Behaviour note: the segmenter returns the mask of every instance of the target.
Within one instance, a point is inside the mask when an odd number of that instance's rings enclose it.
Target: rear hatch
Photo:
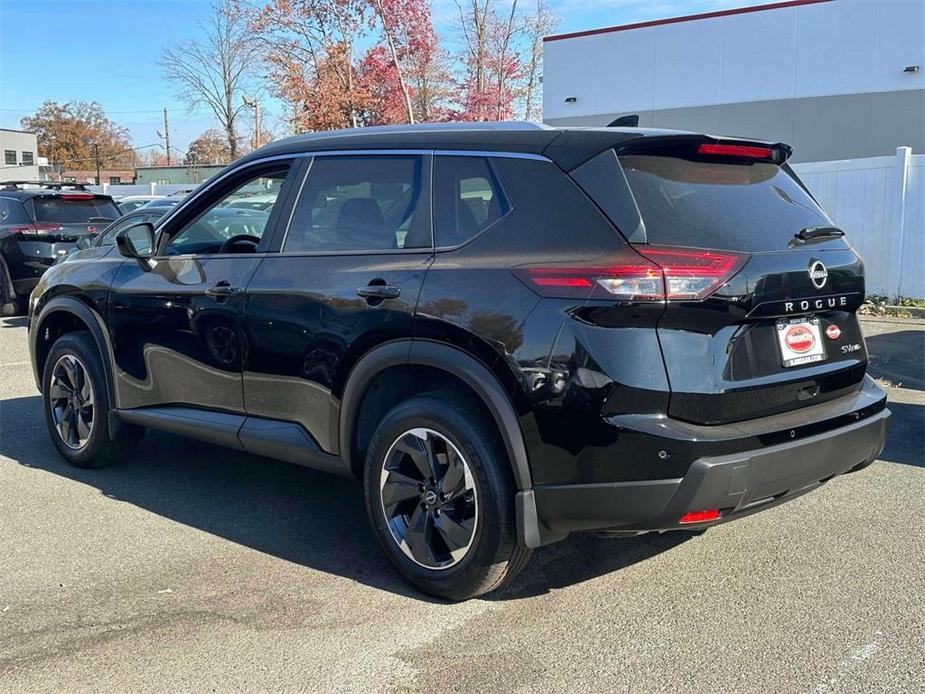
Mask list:
[[[618,150],[618,157],[645,226],[646,243],[635,248],[664,271],[668,301],[658,323],[657,332],[670,384],[669,415],[701,424],[728,423],[787,411],[832,399],[858,388],[866,369],[867,353],[855,314],[864,297],[863,263],[785,162],[789,147],[697,137],[637,141]]]
[[[121,215],[113,200],[108,196],[85,193],[50,193],[32,197],[31,203],[33,211],[34,231],[28,235],[30,240],[50,243],[75,242],[80,238],[96,234]]]

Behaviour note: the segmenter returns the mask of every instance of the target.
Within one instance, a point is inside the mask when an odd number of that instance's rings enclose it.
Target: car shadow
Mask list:
[[[901,402],[889,401],[888,406],[892,414],[886,443],[884,449],[879,458],[884,461],[922,467],[925,467],[925,405]]]
[[[92,471],[70,467],[56,452],[47,435],[41,413],[41,397],[33,396],[0,400],[0,455],[24,466],[48,472],[94,487],[111,499],[123,501],[178,522],[280,558],[418,600],[437,602],[413,590],[402,580],[384,557],[369,527],[365,513],[362,486],[355,481],[165,433],[149,431],[129,460],[120,465]],[[577,535],[555,545],[538,549],[529,568],[503,590],[489,597],[493,600],[517,599],[542,594],[558,587],[576,584],[644,560],[679,544],[690,536],[686,533],[612,540]]]
[[[0,327],[7,328],[17,328],[26,327],[28,324],[28,318],[25,316],[16,316],[10,317],[0,318]]]
[[[914,390],[925,390],[925,330],[903,330],[866,337],[866,342],[869,355],[868,372],[872,377],[885,379],[895,385]]]

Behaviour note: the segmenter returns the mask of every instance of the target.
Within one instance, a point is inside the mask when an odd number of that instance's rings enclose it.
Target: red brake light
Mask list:
[[[576,298],[584,300],[593,297],[621,300],[648,301],[661,301],[664,297],[664,286],[662,274],[658,266],[627,247],[620,251],[615,257],[599,264],[589,265],[546,265],[515,269],[514,274],[529,287],[542,296],[564,298]]]
[[[609,261],[590,265],[546,265],[514,269],[515,275],[541,296],[586,299],[590,298],[631,301],[699,300],[708,296],[730,279],[741,269],[749,256],[732,252],[639,245],[625,248]]]
[[[64,200],[91,200],[95,197],[93,194],[63,194],[59,197]]]
[[[60,230],[61,226],[54,223],[46,223],[39,222],[29,225],[13,227],[10,229],[11,233],[16,233],[24,235],[42,235],[52,233]]]
[[[714,521],[720,518],[720,510],[716,509],[711,510],[693,511],[688,513],[681,517],[679,521],[680,524],[687,524]]]
[[[698,153],[708,155],[742,157],[756,159],[768,159],[772,158],[773,150],[769,148],[765,147],[738,145],[705,143],[698,146]]]
[[[666,286],[666,298],[670,300],[700,300],[707,297],[738,273],[748,258],[747,254],[725,251],[713,251],[653,246],[637,246],[636,250],[659,266],[664,273]]]

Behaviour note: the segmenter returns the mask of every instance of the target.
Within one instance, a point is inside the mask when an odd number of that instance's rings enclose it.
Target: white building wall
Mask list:
[[[902,72],[906,65],[918,64],[925,70],[925,4],[920,0],[835,0],[824,2],[561,39],[548,38],[544,46],[544,118],[553,119],[600,113],[641,111],[769,100],[903,90],[925,89],[925,71],[914,74]],[[565,97],[577,97],[575,104],[564,103]]]
[[[37,146],[37,136],[33,133],[14,130],[0,129],[0,181],[13,180],[39,180],[39,168]],[[7,164],[5,158],[5,151],[15,152],[16,164]],[[31,152],[33,157],[33,165],[23,165],[23,152]]]

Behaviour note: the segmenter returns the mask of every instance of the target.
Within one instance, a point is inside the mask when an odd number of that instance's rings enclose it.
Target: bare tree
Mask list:
[[[511,83],[517,79],[519,71],[520,57],[513,45],[520,30],[517,20],[517,0],[512,0],[509,14],[506,21],[495,16],[490,37],[493,43],[494,72],[497,80],[497,100],[494,106],[496,120],[502,120],[508,116],[506,110],[513,99],[513,93],[506,94],[506,90],[513,92],[513,87]]]
[[[525,67],[524,102],[524,118],[529,121],[534,120],[538,121],[542,119],[541,91],[541,67],[543,51],[543,38],[558,27],[558,19],[545,0],[536,0],[535,12],[525,18],[524,31],[529,44],[528,55]]]
[[[176,84],[179,96],[192,108],[207,106],[213,112],[225,134],[231,159],[235,159],[239,152],[239,135],[237,129],[237,118],[244,106],[242,98],[252,76],[251,71],[257,60],[256,44],[247,36],[247,23],[232,0],[218,0],[213,6],[208,20],[201,25],[205,37],[200,41],[186,39],[164,50],[159,63],[166,77]]]

